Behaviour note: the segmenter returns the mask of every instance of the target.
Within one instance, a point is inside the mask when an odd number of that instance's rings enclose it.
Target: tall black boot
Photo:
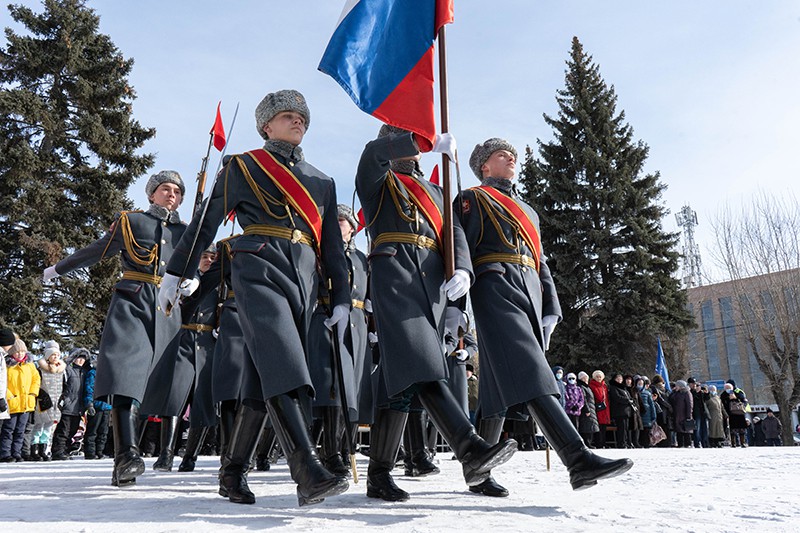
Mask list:
[[[481,418],[478,423],[477,433],[487,442],[491,444],[497,443],[502,433],[505,417],[494,417],[492,418]],[[494,480],[490,473],[489,477],[484,481],[478,485],[468,487],[470,491],[492,497],[507,497],[509,494],[508,490]]]
[[[220,463],[219,476],[221,476],[225,463],[225,459],[229,442],[231,438],[235,419],[238,406],[238,402],[233,400],[228,400],[220,403],[219,430],[218,428],[220,456]]]
[[[344,463],[343,458],[340,452],[341,436],[343,424],[342,408],[338,406],[324,407],[323,418],[322,451],[322,461],[324,466],[332,473],[339,476],[348,476],[349,470]]]
[[[508,461],[517,449],[517,443],[512,438],[491,446],[478,435],[461,407],[443,381],[424,383],[419,388],[418,395],[426,411],[462,465],[466,483],[470,486],[478,485],[488,479],[490,471],[495,467]]]
[[[269,399],[267,403],[268,412],[279,442],[288,461],[292,478],[297,484],[298,503],[301,506],[319,503],[327,497],[341,494],[350,487],[345,477],[333,474],[324,467],[316,452],[316,448],[310,437],[307,421],[298,400],[285,393]]]
[[[259,441],[256,451],[256,471],[270,471],[270,455],[275,445],[277,437],[274,427],[271,425],[265,428]]]
[[[178,472],[190,472],[194,471],[197,458],[200,449],[209,429],[208,425],[203,427],[190,427],[183,457],[181,463],[178,468]]]
[[[255,503],[255,496],[250,490],[247,483],[247,474],[260,436],[266,421],[266,412],[241,404],[237,411],[230,438],[224,458],[219,478],[219,494],[228,497],[231,502],[249,504]]]
[[[130,403],[125,402],[113,407],[111,411],[115,450],[114,466],[112,476],[112,485],[122,487],[134,485],[136,477],[144,472],[145,465],[139,454],[138,441],[138,430],[139,407],[137,403],[131,399]]]
[[[595,454],[588,449],[558,401],[554,396],[544,396],[527,402],[527,407],[541,429],[545,437],[568,470],[573,491],[590,487],[596,484],[598,480],[617,476],[627,471],[633,466],[633,462],[626,458],[615,460],[606,459]]]
[[[367,496],[373,498],[380,498],[386,501],[405,501],[409,499],[408,493],[396,486],[390,472],[394,467],[408,413],[389,409],[378,409],[370,433],[370,457],[367,480]]]
[[[161,417],[160,440],[160,453],[152,468],[155,471],[169,472],[172,470],[174,455],[174,450],[178,436],[177,430],[179,423],[179,417],[175,416],[165,417]]]
[[[409,412],[405,430],[405,433],[408,437],[408,444],[406,448],[405,475],[413,477],[423,477],[429,475],[437,474],[441,471],[431,460],[427,451],[426,427],[427,423],[425,412],[416,410]]]

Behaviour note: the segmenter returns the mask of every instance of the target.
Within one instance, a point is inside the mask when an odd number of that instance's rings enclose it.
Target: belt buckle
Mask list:
[[[420,248],[424,248],[425,246],[426,241],[426,237],[422,235],[418,235],[416,239],[416,245]]]
[[[290,241],[294,244],[299,243],[302,237],[302,232],[298,229],[294,229],[291,234],[291,238]]]

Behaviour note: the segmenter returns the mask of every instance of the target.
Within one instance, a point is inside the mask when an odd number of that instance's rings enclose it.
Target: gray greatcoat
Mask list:
[[[412,244],[386,242],[375,247],[369,257],[370,279],[370,292],[379,340],[381,359],[380,367],[389,397],[396,397],[413,384],[447,379],[448,373],[443,344],[445,312],[447,299],[441,288],[445,280],[442,256],[438,252]],[[387,179],[391,160],[419,154],[411,134],[385,136],[367,143],[361,157],[356,177],[356,188],[368,226],[367,230],[373,241],[385,232],[398,232],[422,235],[436,240],[436,232],[420,213],[417,223],[404,221],[398,214],[398,208],[407,216],[413,218],[414,214],[408,201],[404,199],[399,200],[400,205],[395,205],[388,190]],[[463,233],[458,221],[454,219],[455,267],[473,274]],[[416,176],[416,180],[426,189],[440,210],[443,202],[442,189],[438,186]],[[403,197],[408,196],[402,184],[398,182],[398,189]]]
[[[475,267],[475,282],[470,291],[477,330],[481,365],[479,405],[483,417],[502,416],[509,407],[546,395],[559,395],[559,390],[544,353],[541,320],[543,315],[555,315],[561,318],[561,310],[551,272],[542,253],[539,273],[535,268],[504,262],[485,263]],[[532,253],[507,220],[497,217],[505,239],[520,246],[517,250],[507,248],[485,211],[478,204],[474,190],[465,190],[460,205],[455,200],[454,215],[461,220],[473,261],[487,254],[502,253],[517,253],[531,257]],[[515,200],[530,218],[538,231],[539,223],[536,211],[516,197]],[[490,202],[501,212],[505,212],[493,198]]]
[[[470,360],[469,358],[460,362],[454,354],[459,348],[455,338],[448,332],[445,336],[445,343],[447,356],[446,358],[449,372],[448,385],[453,395],[468,417],[469,417],[469,410],[468,387],[466,372],[466,365]],[[463,349],[467,351],[470,358],[474,356],[478,349],[477,342],[472,334],[468,332],[463,335]]]
[[[178,348],[181,319],[180,311],[176,308],[169,317],[158,309],[156,284],[141,281],[122,279],[116,283],[104,326],[100,344],[94,398],[101,399],[110,395],[127,396],[142,402],[141,413],[160,415],[171,385],[173,368]],[[120,214],[128,219],[133,238],[140,247],[150,250],[157,245],[154,264],[142,265],[134,261],[126,246],[119,218],[105,235],[91,244],[57,263],[54,269],[62,275],[76,269],[90,266],[107,257],[120,253],[123,272],[165,275],[166,265],[186,228],[185,223],[159,219],[149,212],[131,211]]]
[[[727,415],[724,410],[719,396],[713,395],[709,395],[708,399],[704,402],[709,414],[708,419],[708,437],[711,439],[717,439],[722,440],[726,438],[725,429],[727,422]]]
[[[196,270],[201,254],[213,240],[220,224],[231,210],[235,210],[238,221],[245,231],[232,247],[232,265],[231,278],[244,337],[258,372],[264,399],[303,388],[313,397],[314,392],[306,357],[308,329],[317,298],[317,288],[320,282],[315,247],[283,238],[246,233],[249,226],[259,224],[312,233],[305,221],[293,208],[288,207],[284,195],[250,156],[241,153],[228,160],[216,180],[194,250],[189,250],[200,220],[200,213],[196,215],[168,265],[168,271],[173,274]],[[334,181],[299,157],[299,150],[294,150],[286,156],[272,152],[277,160],[291,170],[311,196],[322,218],[320,266],[333,283],[332,304],[351,304],[347,270],[338,223],[336,191]],[[249,173],[264,197],[269,211],[265,210],[245,177]]]
[[[314,407],[341,406],[338,378],[338,374],[331,372],[334,365],[332,334],[324,324],[324,320],[330,316],[331,310],[326,282],[322,283],[319,289],[319,299],[317,308],[313,314],[309,334],[309,366],[314,386],[318,393],[314,401]],[[353,306],[350,311],[349,330],[345,335],[343,348],[341,352],[344,378],[351,421],[358,420],[359,390],[363,374],[367,340],[367,317],[364,309]],[[366,257],[359,251],[343,243],[348,266],[352,300],[362,302],[366,300],[367,286],[367,266]]]
[[[578,380],[578,384],[583,392],[585,401],[580,414],[578,430],[580,434],[592,434],[600,431],[596,410],[595,399],[594,394],[590,386]]]

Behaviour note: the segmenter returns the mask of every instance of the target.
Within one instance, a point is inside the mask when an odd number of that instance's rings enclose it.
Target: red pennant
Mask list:
[[[357,233],[366,227],[366,223],[365,218],[363,212],[363,208],[361,208],[357,213],[358,224],[358,228],[356,229],[356,233]]]
[[[226,144],[226,138],[225,134],[220,110],[221,102],[220,102],[217,109],[215,121],[213,126],[210,132],[213,136],[213,144],[216,149],[221,152]]]
[[[236,212],[235,210],[231,210],[226,217],[226,220],[230,222],[234,222],[236,216]]]
[[[434,184],[436,185],[440,185],[439,173],[439,169],[438,165],[439,164],[435,165],[432,171],[431,176],[429,181]]]

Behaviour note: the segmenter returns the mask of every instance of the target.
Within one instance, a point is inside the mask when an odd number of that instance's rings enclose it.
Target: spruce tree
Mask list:
[[[46,285],[41,282],[42,269],[98,238],[109,227],[116,213],[132,204],[125,194],[130,184],[153,164],[153,155],[136,153],[156,132],[132,119],[132,105],[135,95],[127,80],[134,60],[124,58],[108,36],[98,32],[99,17],[80,0],[45,0],[42,14],[20,5],[9,5],[10,16],[27,30],[24,35],[5,28],[6,44],[0,51],[0,322],[12,326],[27,342],[51,338],[62,340],[67,348],[76,343],[89,347],[97,345],[119,263],[117,259],[107,260],[85,272],[79,272]]]
[[[577,38],[573,38],[564,89],[557,90],[558,116],[554,118],[544,114],[544,119],[554,132],[554,140],[546,142],[537,139],[539,158],[528,148],[521,176],[527,199],[540,213],[543,247],[555,280],[563,311],[563,321],[555,330],[548,357],[552,361],[578,368],[652,373],[656,351],[656,336],[661,336],[667,348],[684,335],[693,320],[686,309],[686,296],[676,277],[679,255],[676,251],[679,235],[662,230],[661,222],[668,210],[658,202],[665,187],[658,172],[645,173],[643,169],[649,150],[645,143],[633,140],[633,129],[626,123],[624,111],[616,111],[617,97],[613,86],[609,87]]]

